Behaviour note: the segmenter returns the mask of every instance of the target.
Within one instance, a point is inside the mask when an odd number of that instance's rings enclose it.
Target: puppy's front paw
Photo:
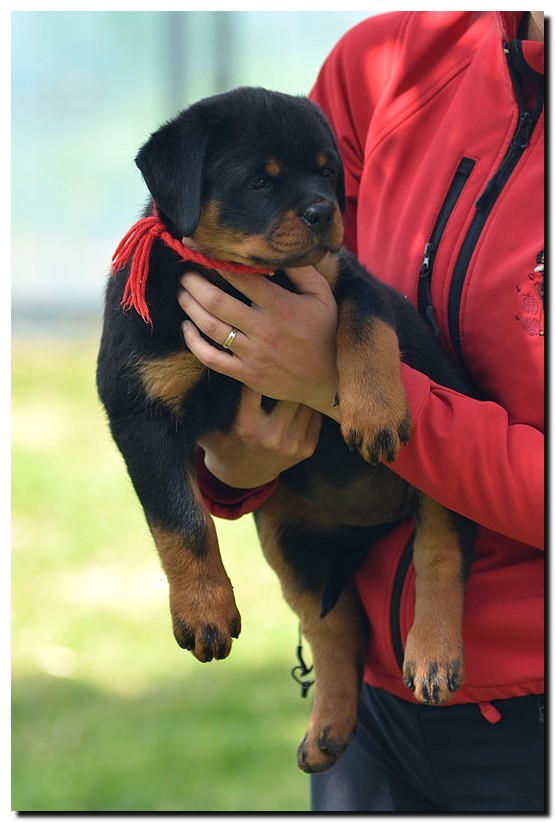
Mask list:
[[[341,430],[343,438],[351,450],[358,450],[363,459],[374,466],[382,460],[392,462],[396,459],[402,444],[407,444],[411,431],[411,417],[405,393],[402,385],[400,390],[376,403],[373,396],[363,396],[354,397],[351,393],[341,394],[340,407]]]
[[[408,442],[411,432],[411,418],[406,393],[401,376],[401,361],[398,338],[394,328],[375,318],[355,334],[351,327],[350,335],[343,332],[342,345],[338,347],[339,392],[336,398],[339,406],[341,431],[346,444],[353,450],[358,450],[363,459],[371,464],[376,464],[382,460],[393,462],[398,455],[401,445]]]
[[[208,662],[214,659],[223,659],[230,654],[233,639],[239,636],[241,628],[241,618],[234,601],[231,584],[216,586],[202,598],[192,597],[190,591],[170,591],[170,608],[175,638],[180,647],[191,651],[200,662]]]

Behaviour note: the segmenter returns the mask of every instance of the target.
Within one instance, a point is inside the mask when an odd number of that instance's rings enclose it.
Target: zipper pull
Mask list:
[[[533,126],[533,120],[532,113],[526,109],[520,116],[519,124],[511,145],[512,148],[522,149],[526,148],[529,142]]]
[[[520,114],[519,122],[510,147],[511,151],[516,151],[523,150],[528,146],[534,124],[534,119],[531,112],[527,110]],[[488,182],[482,194],[475,203],[475,207],[477,211],[482,211],[486,209],[490,203],[499,194],[499,170]]]
[[[425,245],[423,261],[421,265],[420,274],[420,279],[423,290],[419,301],[422,306],[424,316],[428,323],[431,329],[433,334],[436,338],[440,336],[440,329],[436,321],[434,311],[431,300],[431,293],[430,282],[432,267],[432,257],[435,250],[433,243],[429,242]]]
[[[422,279],[430,276],[430,266],[431,256],[433,249],[433,244],[430,242],[428,242],[425,247],[424,252],[424,257],[421,265],[420,274],[420,278]]]

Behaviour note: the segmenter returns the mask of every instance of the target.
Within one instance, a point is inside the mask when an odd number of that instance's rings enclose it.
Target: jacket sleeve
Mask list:
[[[446,507],[463,515],[489,529],[538,548],[544,546],[544,438],[542,432],[529,425],[511,424],[506,410],[496,403],[479,401],[433,383],[427,376],[403,364],[403,377],[413,417],[413,431],[409,445],[403,449],[392,467],[395,472]]]

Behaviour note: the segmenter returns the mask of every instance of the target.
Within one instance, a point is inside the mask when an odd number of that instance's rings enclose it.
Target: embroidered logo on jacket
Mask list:
[[[525,333],[530,336],[544,336],[544,253],[542,249],[538,254],[536,260],[536,266],[523,283],[516,286],[517,298],[517,312],[514,317],[520,324]]]

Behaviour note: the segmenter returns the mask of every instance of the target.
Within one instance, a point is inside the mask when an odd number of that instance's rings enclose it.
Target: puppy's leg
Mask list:
[[[402,679],[420,702],[437,705],[446,702],[464,682],[464,660],[462,630],[466,568],[463,540],[457,526],[457,517],[428,497],[422,495],[414,547],[414,563],[416,575],[416,599],[414,623],[407,638]]]
[[[235,603],[232,587],[222,564],[214,525],[202,502],[192,468],[194,443],[188,443],[176,420],[161,408],[121,420],[111,419],[112,432],[127,464],[129,473],[151,529],[169,585],[170,607],[175,638],[180,646],[191,651],[202,662],[225,657],[230,653],[232,641],[240,633],[240,616]]]
[[[339,311],[337,343],[337,359],[339,378],[339,403],[342,434],[348,446],[358,449],[363,459],[375,465],[382,459],[391,462],[397,455],[401,445],[408,441],[411,429],[411,419],[405,390],[401,378],[401,358],[397,334],[393,326],[391,311],[384,292],[376,281],[352,259],[348,264],[343,260],[335,288]]]
[[[302,632],[311,648],[315,679],[315,696],[307,732],[298,750],[298,764],[302,770],[313,773],[322,772],[330,768],[347,748],[354,733],[366,638],[366,632],[361,610],[354,589],[348,586],[342,592],[337,603],[325,617],[320,616],[322,595],[327,575],[327,567],[325,545],[319,555],[317,540],[314,553],[311,549],[310,521],[302,518],[307,511],[300,498],[281,486],[257,512],[256,521],[265,557],[279,578],[285,598],[300,620]],[[283,523],[292,515],[296,520],[287,527],[287,545],[283,544]]]
[[[306,734],[298,750],[298,764],[301,769],[310,773],[322,772],[330,768],[345,751],[353,738],[356,721],[358,699],[361,685],[366,634],[366,626],[363,620],[359,601],[353,586],[350,582],[342,592],[336,605],[323,619],[319,617],[318,600],[314,597],[304,597],[292,588],[289,596],[290,602],[300,617],[302,631],[310,645],[313,658],[315,681],[315,693],[313,706]]]

